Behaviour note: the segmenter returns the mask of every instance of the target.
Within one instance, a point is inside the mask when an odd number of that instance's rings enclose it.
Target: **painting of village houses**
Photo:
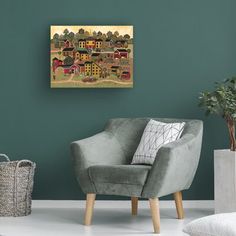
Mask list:
[[[50,51],[51,88],[133,88],[133,26],[51,26],[51,36],[50,41],[51,53]]]

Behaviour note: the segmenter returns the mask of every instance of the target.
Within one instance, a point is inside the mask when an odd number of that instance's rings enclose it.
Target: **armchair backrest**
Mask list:
[[[137,148],[142,136],[144,130],[146,126],[150,119],[153,119],[158,121],[167,123],[182,122],[186,122],[182,136],[186,134],[191,134],[195,136],[199,131],[199,127],[195,121],[195,120],[180,119],[158,118],[150,118],[146,117],[148,118],[122,118],[110,119],[106,125],[105,127],[105,131],[110,132],[114,135],[118,142],[119,142],[125,156],[124,161],[125,162],[121,164],[130,164],[132,160],[134,154]]]
[[[139,143],[144,130],[149,119],[145,118],[116,118],[118,119],[113,119],[109,120],[105,128],[105,131],[110,132],[111,132],[116,139],[119,143],[124,155],[123,161],[125,162],[121,164],[130,164],[132,160],[133,155],[136,150]]]

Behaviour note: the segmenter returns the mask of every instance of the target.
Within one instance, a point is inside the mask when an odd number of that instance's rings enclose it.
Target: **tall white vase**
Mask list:
[[[214,153],[214,181],[215,191],[214,189],[215,195],[215,213],[219,213],[236,212],[236,152],[235,152],[228,150],[215,150]]]

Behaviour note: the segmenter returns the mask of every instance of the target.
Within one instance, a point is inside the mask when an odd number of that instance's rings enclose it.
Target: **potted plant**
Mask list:
[[[227,79],[220,83],[216,83],[214,91],[208,92],[201,92],[199,99],[199,106],[206,110],[206,115],[215,114],[221,116],[225,121],[227,125],[229,134],[230,146],[230,150],[214,150],[214,169],[215,191],[215,213],[231,212],[236,211],[236,193],[235,189],[236,183],[236,145],[235,134],[236,112],[236,77]]]

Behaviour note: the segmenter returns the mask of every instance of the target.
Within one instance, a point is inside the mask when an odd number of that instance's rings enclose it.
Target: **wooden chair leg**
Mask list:
[[[86,207],[84,220],[84,224],[88,226],[89,225],[91,225],[92,218],[94,205],[95,200],[96,196],[96,194],[87,194],[86,199]]]
[[[151,199],[150,197],[149,201],[150,207],[152,218],[154,230],[154,233],[160,234],[160,216],[159,203],[159,199],[157,198]]]
[[[133,216],[137,215],[138,209],[138,197],[131,197],[131,208],[132,208],[131,212]]]
[[[181,192],[178,192],[174,193],[174,195],[175,202],[177,213],[178,219],[183,219],[184,217],[184,213],[182,201],[182,194]]]

